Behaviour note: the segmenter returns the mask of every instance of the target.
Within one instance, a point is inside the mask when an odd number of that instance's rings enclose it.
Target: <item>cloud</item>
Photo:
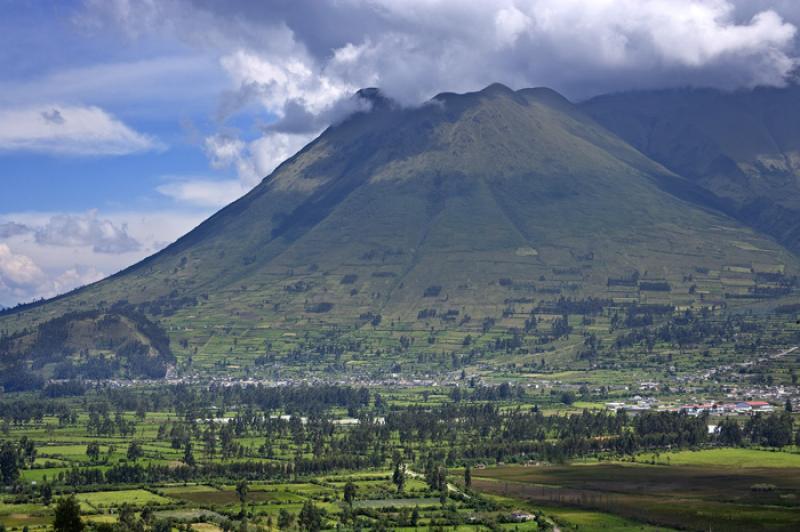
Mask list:
[[[68,269],[50,281],[50,292],[45,296],[51,296],[64,293],[75,288],[96,282],[103,279],[105,275],[94,267],[82,265],[77,265]]]
[[[115,2],[89,1],[83,17],[85,25],[119,27],[130,39],[175,36],[190,48],[219,58],[219,65],[231,84],[220,96],[216,116],[222,127],[204,143],[214,167],[234,167],[243,182],[253,184],[293,149],[333,123],[357,89],[374,85],[404,105],[416,105],[443,91],[461,92],[479,89],[497,81],[515,88],[545,85],[578,99],[616,90],[692,85],[731,88],[786,84],[798,66],[795,22],[800,24],[800,4],[783,0],[505,0],[484,0],[467,4],[459,0],[283,0],[211,2],[200,0],[119,0]],[[255,114],[263,132],[261,139],[244,139],[227,131],[224,122],[244,111]]]
[[[700,83],[728,87],[746,85],[783,83],[796,61],[795,26],[786,20],[800,20],[800,5],[785,1],[719,0],[607,0],[589,3],[581,0],[486,0],[466,6],[459,0],[297,0],[293,2],[232,0],[223,4],[185,0],[157,2],[129,0],[116,2],[92,2],[91,12],[107,21],[113,21],[138,34],[171,31],[192,46],[209,46],[222,55],[221,63],[238,89],[264,101],[269,109],[279,109],[288,99],[303,99],[312,113],[353,89],[377,84],[397,98],[416,103],[440,91],[477,89],[494,81],[527,86],[536,84],[572,88],[579,82],[590,91],[646,84]]]
[[[7,239],[16,236],[20,235],[27,234],[33,231],[31,228],[25,225],[13,222],[6,222],[4,223],[0,223],[0,239]]]
[[[219,169],[234,168],[244,188],[248,189],[255,185],[263,178],[268,175],[281,163],[294,154],[314,138],[315,134],[295,134],[266,131],[264,135],[248,143],[232,133],[224,133],[212,135],[205,139],[205,148],[213,167]]]
[[[35,238],[37,243],[46,245],[71,247],[84,246],[91,246],[93,251],[99,253],[120,254],[138,250],[142,247],[139,242],[128,234],[127,225],[116,226],[112,221],[105,219],[99,219],[95,210],[83,215],[55,215],[46,224],[35,229]]]
[[[26,229],[12,231],[0,246],[5,246],[0,252],[0,305],[10,306],[42,297],[51,297],[81,285],[91,283],[120,270],[165,247],[196,226],[213,211],[207,209],[194,208],[190,210],[146,211],[91,212],[87,213],[18,212],[0,215],[0,228],[17,227]],[[105,226],[104,236],[97,236],[98,231],[88,226]],[[138,246],[130,245],[132,239]],[[110,235],[118,234],[116,240]],[[108,253],[112,249],[119,252]],[[75,229],[76,225],[84,228]]]
[[[5,286],[15,288],[22,288],[31,286],[42,281],[44,277],[44,273],[28,256],[13,253],[8,244],[0,244],[0,280]]]
[[[0,109],[0,151],[27,151],[71,155],[122,155],[153,150],[162,149],[163,145],[152,137],[136,132],[98,107],[88,106],[58,106],[53,105],[18,109]]]
[[[157,187],[158,192],[179,202],[196,206],[217,208],[225,206],[245,194],[248,189],[240,180],[214,180],[202,179],[183,179],[171,182]]]
[[[50,123],[59,125],[64,123],[65,121],[61,113],[58,109],[53,109],[49,111],[45,111],[41,112],[41,116],[45,121]]]
[[[10,306],[22,301],[30,301],[38,298],[51,297],[64,293],[80,286],[95,282],[103,278],[104,274],[93,267],[81,265],[75,265],[59,273],[48,275],[31,257],[14,251],[6,244],[0,244],[0,304]]]
[[[163,112],[164,106],[180,102],[182,109],[192,108],[206,112],[219,93],[228,87],[218,60],[215,55],[198,54],[170,54],[161,57],[63,67],[32,77],[0,80],[0,107],[30,107],[53,101],[71,105],[82,105],[88,101],[103,108],[132,109],[137,115],[158,116],[157,112]]]

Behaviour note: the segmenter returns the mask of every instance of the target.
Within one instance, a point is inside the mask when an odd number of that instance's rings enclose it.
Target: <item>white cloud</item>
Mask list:
[[[267,175],[273,171],[278,165],[293,155],[309,142],[317,135],[313,134],[296,134],[274,133],[269,132],[260,138],[254,141],[249,144],[249,149],[253,162],[253,166],[257,175],[262,177]]]
[[[44,273],[36,264],[33,260],[24,255],[13,253],[10,247],[6,244],[0,244],[0,281],[7,286],[20,288],[34,285],[42,281],[44,277]]]
[[[499,9],[494,17],[497,43],[502,46],[513,46],[523,32],[532,30],[532,19],[513,5],[506,8]]]
[[[265,109],[280,116],[288,102],[301,100],[308,111],[313,114],[318,114],[332,106],[335,102],[353,93],[359,87],[342,78],[331,78],[317,68],[313,59],[305,56],[299,46],[295,56],[261,54],[240,49],[222,58],[221,63],[236,87],[245,87],[261,102]],[[253,86],[260,88],[253,93]]]
[[[156,188],[158,192],[179,202],[196,206],[217,208],[225,206],[245,194],[248,189],[240,180],[225,180],[195,179],[188,178],[166,183]]]
[[[28,232],[16,232],[0,244],[0,305],[10,306],[42,297],[51,297],[81,285],[93,282],[127,267],[164,247],[195,227],[210,214],[210,210],[185,211],[132,211],[104,213],[75,213],[21,212],[0,215],[0,227],[12,224],[28,228]],[[116,253],[108,253],[105,246],[117,246],[129,239],[139,242],[139,247],[117,247]],[[104,227],[99,237],[97,226]],[[55,238],[64,232],[63,239]],[[124,236],[119,236],[124,227]]]
[[[25,302],[40,298],[52,297],[76,288],[102,279],[105,275],[92,267],[75,265],[59,273],[47,274],[31,257],[14,251],[6,244],[0,244],[0,304],[10,306],[20,302]]]
[[[786,20],[800,20],[800,7],[796,2],[753,0],[485,0],[465,5],[461,0],[297,0],[293,2],[232,0],[223,4],[177,0],[158,2],[128,0],[117,2],[92,2],[90,12],[106,22],[114,22],[138,35],[161,32],[179,36],[191,46],[216,50],[237,91],[241,88],[262,101],[266,108],[278,113],[286,100],[303,100],[311,113],[317,113],[334,99],[363,86],[380,84],[384,90],[405,101],[417,103],[439,91],[477,89],[495,81],[528,86],[538,84],[571,89],[578,83],[587,91],[605,90],[609,87],[630,88],[630,84],[707,84],[726,87],[782,83],[796,62],[795,26]]]
[[[229,134],[218,134],[209,136],[205,140],[205,148],[214,168],[220,169],[231,168],[235,169],[244,190],[248,190],[273,171],[278,165],[291,156],[313,139],[316,133],[308,134],[293,134],[268,131],[261,137],[249,142],[245,142],[236,136]]]
[[[162,149],[163,145],[152,137],[136,132],[98,107],[84,106],[42,105],[28,108],[0,109],[0,151],[26,151],[73,155],[121,155],[158,149]]]
[[[44,293],[45,297],[51,297],[66,292],[75,288],[96,282],[104,278],[104,274],[93,267],[89,266],[82,266],[78,265],[68,269],[51,281],[51,289],[49,293]]]
[[[800,4],[773,0],[497,0],[466,3],[460,0],[296,0],[292,2],[232,0],[222,3],[187,0],[119,0],[115,2],[88,1],[84,24],[118,27],[130,37],[176,36],[195,50],[216,56],[231,85],[221,96],[216,117],[222,122],[241,110],[255,111],[273,123],[260,139],[246,141],[224,131],[208,136],[204,144],[214,166],[235,168],[241,180],[250,186],[334,120],[333,110],[359,88],[376,86],[403,104],[418,104],[439,92],[477,90],[497,81],[515,88],[546,85],[577,99],[612,90],[694,85],[730,88],[784,84],[797,66],[796,26],[787,20],[800,20]]]
[[[53,216],[45,225],[35,228],[35,239],[40,244],[69,247],[90,246],[94,252],[117,254],[137,251],[141,248],[141,244],[128,234],[127,225],[118,226],[108,219],[99,219],[95,210],[82,215],[76,215],[62,214]]]
[[[177,55],[169,54],[158,57],[66,67],[59,67],[30,78],[0,80],[0,108],[17,108],[40,107],[43,103],[56,102],[66,106],[83,106],[89,103],[104,109],[151,120],[162,120],[177,109],[183,114],[203,114],[213,107],[220,93],[231,86],[215,54],[194,53]]]

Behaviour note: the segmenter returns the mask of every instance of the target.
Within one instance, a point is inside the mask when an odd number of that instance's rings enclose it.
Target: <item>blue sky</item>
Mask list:
[[[416,105],[442,91],[474,91],[499,80],[513,88],[547,85],[575,99],[616,90],[692,85],[733,89],[792,83],[797,67],[798,2],[783,0],[615,0],[588,3],[578,0],[490,0],[466,4],[458,0],[226,0],[0,0],[0,249],[0,306],[46,297],[104,277],[162,248],[249,189],[326,127],[364,105],[352,96],[361,87],[376,86],[403,105]]]

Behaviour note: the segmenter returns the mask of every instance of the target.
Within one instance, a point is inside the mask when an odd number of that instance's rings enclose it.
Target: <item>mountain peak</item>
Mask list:
[[[498,82],[494,82],[483,89],[478,93],[486,95],[497,95],[501,94],[508,95],[512,95],[516,92],[504,84]]]
[[[379,88],[373,87],[367,87],[358,90],[354,96],[370,103],[373,109],[387,109],[393,107],[395,104],[394,100],[386,96]]]

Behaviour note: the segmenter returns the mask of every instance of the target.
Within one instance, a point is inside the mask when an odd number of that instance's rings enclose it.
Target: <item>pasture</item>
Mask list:
[[[625,463],[543,467],[506,466],[476,471],[473,485],[478,491],[526,501],[531,504],[579,509],[613,515],[645,524],[692,530],[796,530],[800,524],[800,469],[721,467],[718,461],[714,467],[686,466],[658,466]]]

